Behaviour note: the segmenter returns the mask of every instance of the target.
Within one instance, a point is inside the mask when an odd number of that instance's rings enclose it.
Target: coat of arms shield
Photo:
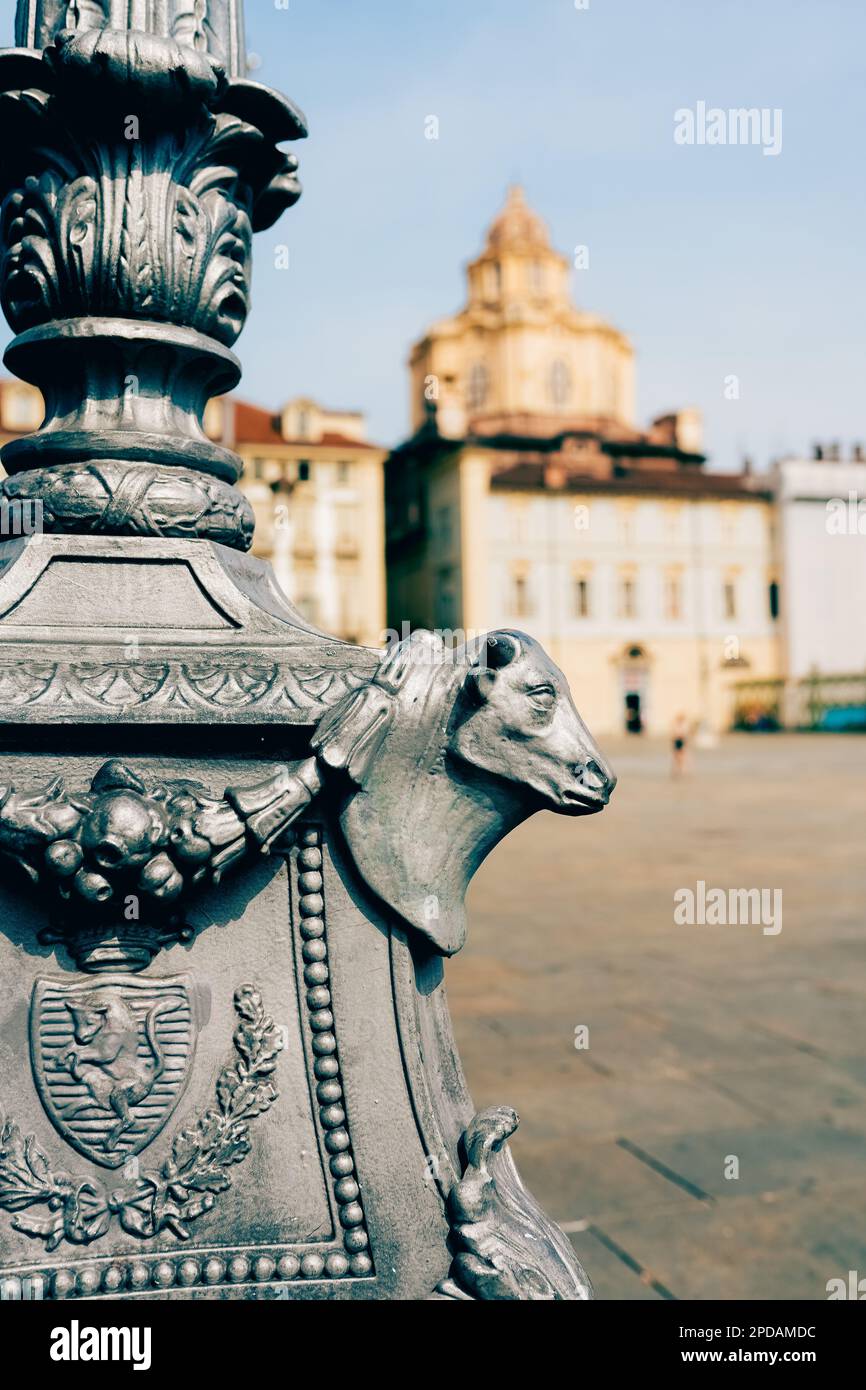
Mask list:
[[[30,1018],[31,1053],[34,1076],[45,1109],[61,1136],[87,1158],[107,1168],[118,1168],[152,1142],[176,1108],[189,1076],[196,1043],[195,996],[190,975],[155,978],[106,974],[72,982],[44,976],[34,986]]]

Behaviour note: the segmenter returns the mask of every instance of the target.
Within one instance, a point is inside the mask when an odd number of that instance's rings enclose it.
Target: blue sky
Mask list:
[[[298,145],[305,193],[300,204],[257,240],[253,315],[238,348],[246,369],[242,394],[271,407],[302,391],[332,406],[366,409],[372,437],[391,444],[405,431],[408,417],[406,350],[425,325],[463,303],[462,271],[512,180],[522,181],[561,249],[588,244],[591,269],[574,273],[575,301],[607,317],[630,335],[637,350],[639,420],[685,403],[702,407],[714,466],[729,468],[747,451],[760,467],[778,452],[805,450],[814,438],[866,438],[862,406],[866,285],[863,266],[866,7],[862,0],[592,0],[584,11],[567,0],[291,0],[246,0],[249,48],[262,58],[255,78],[285,90],[308,114],[312,138]],[[682,147],[673,143],[674,111],[703,100],[711,106],[782,108],[783,151],[773,159],[755,147]],[[274,246],[290,246],[290,270],[275,269]],[[440,140],[424,139],[425,117],[439,117]],[[740,380],[740,400],[725,400],[725,377]]]

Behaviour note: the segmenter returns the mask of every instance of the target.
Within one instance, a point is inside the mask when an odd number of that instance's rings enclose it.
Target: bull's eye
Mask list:
[[[527,693],[529,698],[536,708],[547,711],[553,708],[556,698],[556,692],[553,686],[549,684],[545,684],[532,688]]]

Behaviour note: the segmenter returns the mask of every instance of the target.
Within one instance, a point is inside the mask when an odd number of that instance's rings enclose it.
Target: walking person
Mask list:
[[[690,724],[685,714],[681,712],[675,717],[672,728],[672,776],[679,777],[685,773],[686,767],[686,758],[690,731]]]

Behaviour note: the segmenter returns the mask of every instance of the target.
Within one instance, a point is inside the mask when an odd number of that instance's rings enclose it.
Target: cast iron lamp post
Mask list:
[[[298,199],[297,161],[281,147],[307,134],[300,110],[246,76],[241,0],[19,0],[15,49],[0,53],[1,303],[15,333],[5,362],[45,394],[44,424],[4,449],[6,516],[38,511],[42,525],[0,544],[0,705],[4,766],[0,796],[0,1278],[36,1280],[47,1297],[585,1299],[591,1290],[568,1242],[522,1187],[506,1146],[517,1117],[505,1106],[475,1115],[460,1072],[445,1001],[442,964],[465,940],[464,894],[475,868],[502,836],[539,808],[585,815],[606,805],[614,779],[576,713],[563,677],[530,637],[501,631],[454,651],[422,632],[383,654],[339,643],[305,623],[249,548],[254,518],[236,486],[240,460],[204,434],[206,402],[240,380],[233,346],[248,315],[251,239]]]

